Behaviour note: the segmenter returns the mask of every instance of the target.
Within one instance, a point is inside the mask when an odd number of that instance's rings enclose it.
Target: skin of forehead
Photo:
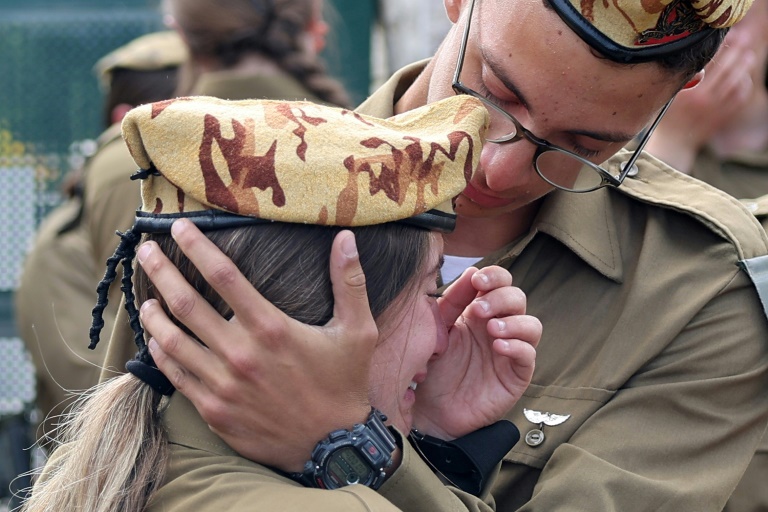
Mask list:
[[[484,54],[493,59],[502,67],[506,77],[513,81],[530,102],[530,124],[542,123],[543,118],[569,117],[574,121],[566,128],[575,129],[579,125],[587,126],[583,121],[601,117],[607,124],[599,127],[590,122],[588,128],[603,131],[616,127],[616,131],[637,133],[676,91],[679,85],[672,74],[663,70],[657,64],[621,65],[598,57],[559,17],[555,12],[544,7],[541,0],[484,0],[476,2],[472,21],[475,43],[480,45]],[[509,5],[509,9],[501,9],[502,5]],[[499,38],[494,34],[509,34]],[[470,46],[474,37],[470,34]],[[536,133],[535,128],[525,125]],[[562,116],[562,109],[568,112]]]

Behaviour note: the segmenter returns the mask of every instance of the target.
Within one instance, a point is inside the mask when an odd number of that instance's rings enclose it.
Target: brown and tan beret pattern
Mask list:
[[[142,184],[143,211],[159,214],[176,214],[212,209],[277,221],[346,226],[368,225],[404,219],[446,205],[464,189],[478,163],[488,115],[480,100],[464,95],[455,96],[385,120],[369,117],[347,110],[310,103],[263,100],[227,101],[209,97],[187,97],[141,106],[129,112],[123,122],[123,134],[133,158],[141,169],[155,168],[161,175],[148,177]]]
[[[630,48],[642,46],[663,44],[684,38],[705,28],[728,28],[743,18],[751,5],[753,0],[569,0],[575,9],[597,29],[619,45]]]

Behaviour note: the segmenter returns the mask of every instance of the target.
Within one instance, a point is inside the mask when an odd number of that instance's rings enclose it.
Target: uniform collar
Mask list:
[[[620,283],[623,278],[622,256],[615,218],[612,212],[611,196],[615,192],[608,188],[603,188],[592,192],[581,194],[572,193],[556,190],[550,193],[543,201],[539,212],[532,225],[532,232],[544,233],[558,240],[589,265],[606,277]],[[627,154],[620,154],[613,157],[627,159]]]
[[[233,450],[219,437],[213,433],[190,401],[179,392],[175,392],[169,397],[164,399],[162,414],[162,420],[168,434],[168,439],[170,443],[202,450],[219,455],[234,456],[240,456]]]
[[[608,188],[585,194],[576,194],[558,191],[552,192],[545,198],[529,235],[515,242],[504,250],[493,254],[511,256],[519,253],[540,231],[558,240],[596,270],[610,279],[620,282],[623,274],[622,260],[614,217],[611,213],[611,192]],[[384,118],[392,116],[394,112],[394,105],[424,69],[429,61],[425,60],[404,67],[398,71],[363,103],[356,109],[366,114]],[[612,158],[627,159],[627,154],[623,151]]]

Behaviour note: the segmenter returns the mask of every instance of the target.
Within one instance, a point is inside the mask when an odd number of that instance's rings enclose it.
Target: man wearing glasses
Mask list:
[[[365,113],[386,117],[453,94],[469,94],[484,100],[492,119],[478,172],[456,201],[457,229],[444,240],[447,263],[505,266],[528,299],[519,310],[538,317],[544,326],[532,385],[508,416],[519,428],[523,438],[506,456],[491,490],[499,510],[671,510],[721,510],[750,460],[768,419],[768,326],[758,293],[766,288],[759,275],[767,268],[768,239],[752,216],[726,195],[676,172],[640,150],[679,89],[695,85],[729,25],[744,16],[750,1],[675,0],[650,7],[645,1],[591,2],[572,0],[444,0],[453,28],[432,60],[404,68],[359,108]],[[329,381],[323,347],[357,343],[370,325],[364,298],[356,291],[354,258],[336,260],[351,283],[338,285],[336,318],[307,344],[308,330],[271,311],[255,310],[257,291],[238,292],[235,320],[223,323],[184,291],[163,256],[154,252],[142,256],[142,263],[159,289],[181,306],[172,309],[208,346],[203,364],[197,346],[172,325],[154,303],[143,309],[143,322],[157,340],[153,354],[160,369],[193,401],[214,430],[245,457],[280,466],[256,440],[283,434],[286,447],[297,433],[319,439],[338,427],[338,417],[365,418],[365,404],[344,401],[343,390],[355,386],[344,370],[362,362],[333,360],[338,371]],[[200,234],[187,228],[176,239],[205,275],[218,274],[227,265],[216,252],[200,248]],[[275,362],[317,350],[297,379],[271,382]],[[387,483],[379,490],[400,507],[417,509],[421,499],[436,490],[426,487],[413,495]],[[259,410],[258,392],[286,389],[286,412]],[[116,330],[108,363],[122,365],[130,338]],[[233,356],[232,341],[241,347],[261,341],[262,349]],[[621,149],[640,133],[645,133],[635,153]],[[227,279],[229,289],[240,289],[241,277]],[[228,429],[233,425],[252,425],[247,431]],[[441,309],[450,311],[449,297],[444,297]],[[292,389],[315,390],[295,395]]]

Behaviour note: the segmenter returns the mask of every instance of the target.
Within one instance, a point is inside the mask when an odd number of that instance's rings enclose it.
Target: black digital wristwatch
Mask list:
[[[360,484],[377,490],[387,477],[385,471],[392,463],[392,455],[397,445],[395,438],[384,423],[386,416],[373,407],[365,424],[357,424],[350,430],[341,429],[330,433],[328,437],[318,443],[312,453],[311,458],[305,465],[303,472],[290,474],[292,478],[308,487],[334,489],[353,484]]]

